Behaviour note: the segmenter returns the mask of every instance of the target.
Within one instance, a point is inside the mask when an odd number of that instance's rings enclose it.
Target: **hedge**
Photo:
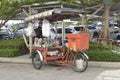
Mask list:
[[[28,53],[28,50],[25,44],[23,39],[11,39],[7,40],[0,40],[0,57],[14,57]]]
[[[87,54],[89,57],[89,61],[101,61],[116,62],[120,62],[120,47],[105,45],[94,43],[90,43],[90,46],[88,50],[87,49]],[[9,40],[0,40],[0,57],[13,57],[21,55],[28,53],[28,50],[25,44],[23,39],[11,39]],[[117,52],[115,52],[111,51],[113,50]]]
[[[120,47],[114,46],[105,45],[94,43],[90,43],[90,47],[88,51],[87,50],[88,57],[89,55],[89,60],[92,61],[101,61],[114,62],[120,62],[120,56],[119,52],[120,51],[116,51],[116,49],[117,47],[117,50],[119,50],[120,50]],[[114,50],[117,52],[114,52],[112,51]]]

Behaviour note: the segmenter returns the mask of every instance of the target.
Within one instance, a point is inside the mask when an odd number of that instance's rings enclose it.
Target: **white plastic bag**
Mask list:
[[[26,35],[28,36],[32,36],[32,37],[36,36],[36,34],[33,28],[33,24],[32,23],[28,23],[28,26],[25,31],[26,31]]]
[[[42,35],[45,37],[49,37],[50,33],[50,24],[48,20],[44,19],[42,25]]]
[[[33,21],[34,25],[33,26],[34,29],[37,29],[39,26],[39,21],[40,20],[36,19],[34,20]]]

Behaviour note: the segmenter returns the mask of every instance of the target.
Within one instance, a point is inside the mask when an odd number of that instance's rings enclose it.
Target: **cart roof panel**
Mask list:
[[[76,18],[74,17],[79,17],[79,14],[84,13],[84,11],[76,10],[78,9],[64,8],[58,8],[54,9],[46,11],[33,15],[29,16],[26,18],[25,17],[25,21],[31,21],[35,19],[40,19],[40,20],[45,18],[49,20],[50,21],[59,21],[64,19],[68,19],[73,17]]]

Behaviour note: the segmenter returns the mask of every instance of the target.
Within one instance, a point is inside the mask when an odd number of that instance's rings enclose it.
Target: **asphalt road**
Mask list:
[[[75,72],[69,67],[54,66],[46,65],[42,66],[42,69],[40,70],[35,70],[32,65],[33,64],[22,64],[6,63],[0,63],[0,80],[96,80],[96,76],[97,77],[102,73],[107,70],[117,70],[115,69],[108,68],[88,67],[88,68],[85,72],[81,73]]]

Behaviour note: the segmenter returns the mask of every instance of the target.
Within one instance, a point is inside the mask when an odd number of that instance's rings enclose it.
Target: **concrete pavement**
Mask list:
[[[91,67],[95,68],[93,67],[106,68],[113,68],[118,70],[107,70],[99,74],[95,79],[96,80],[120,80],[120,62],[99,62],[89,61],[89,65],[88,63],[89,66],[87,67]],[[6,58],[0,57],[0,62],[5,63],[16,63],[19,64],[17,63],[24,64],[31,64],[31,59],[29,58],[29,54],[28,54],[26,55],[25,55],[13,58]]]
[[[103,72],[100,74],[99,73],[99,77],[98,75],[95,80],[120,80],[120,69],[116,70],[107,70]]]
[[[93,80],[100,74],[104,71],[109,70],[111,70],[111,68],[107,69],[108,68],[102,68],[92,67],[88,67],[86,71],[82,73],[79,73],[72,70],[71,67],[59,66],[43,65],[41,69],[42,70],[35,70],[31,64],[22,64],[6,63],[0,63],[0,80]]]

